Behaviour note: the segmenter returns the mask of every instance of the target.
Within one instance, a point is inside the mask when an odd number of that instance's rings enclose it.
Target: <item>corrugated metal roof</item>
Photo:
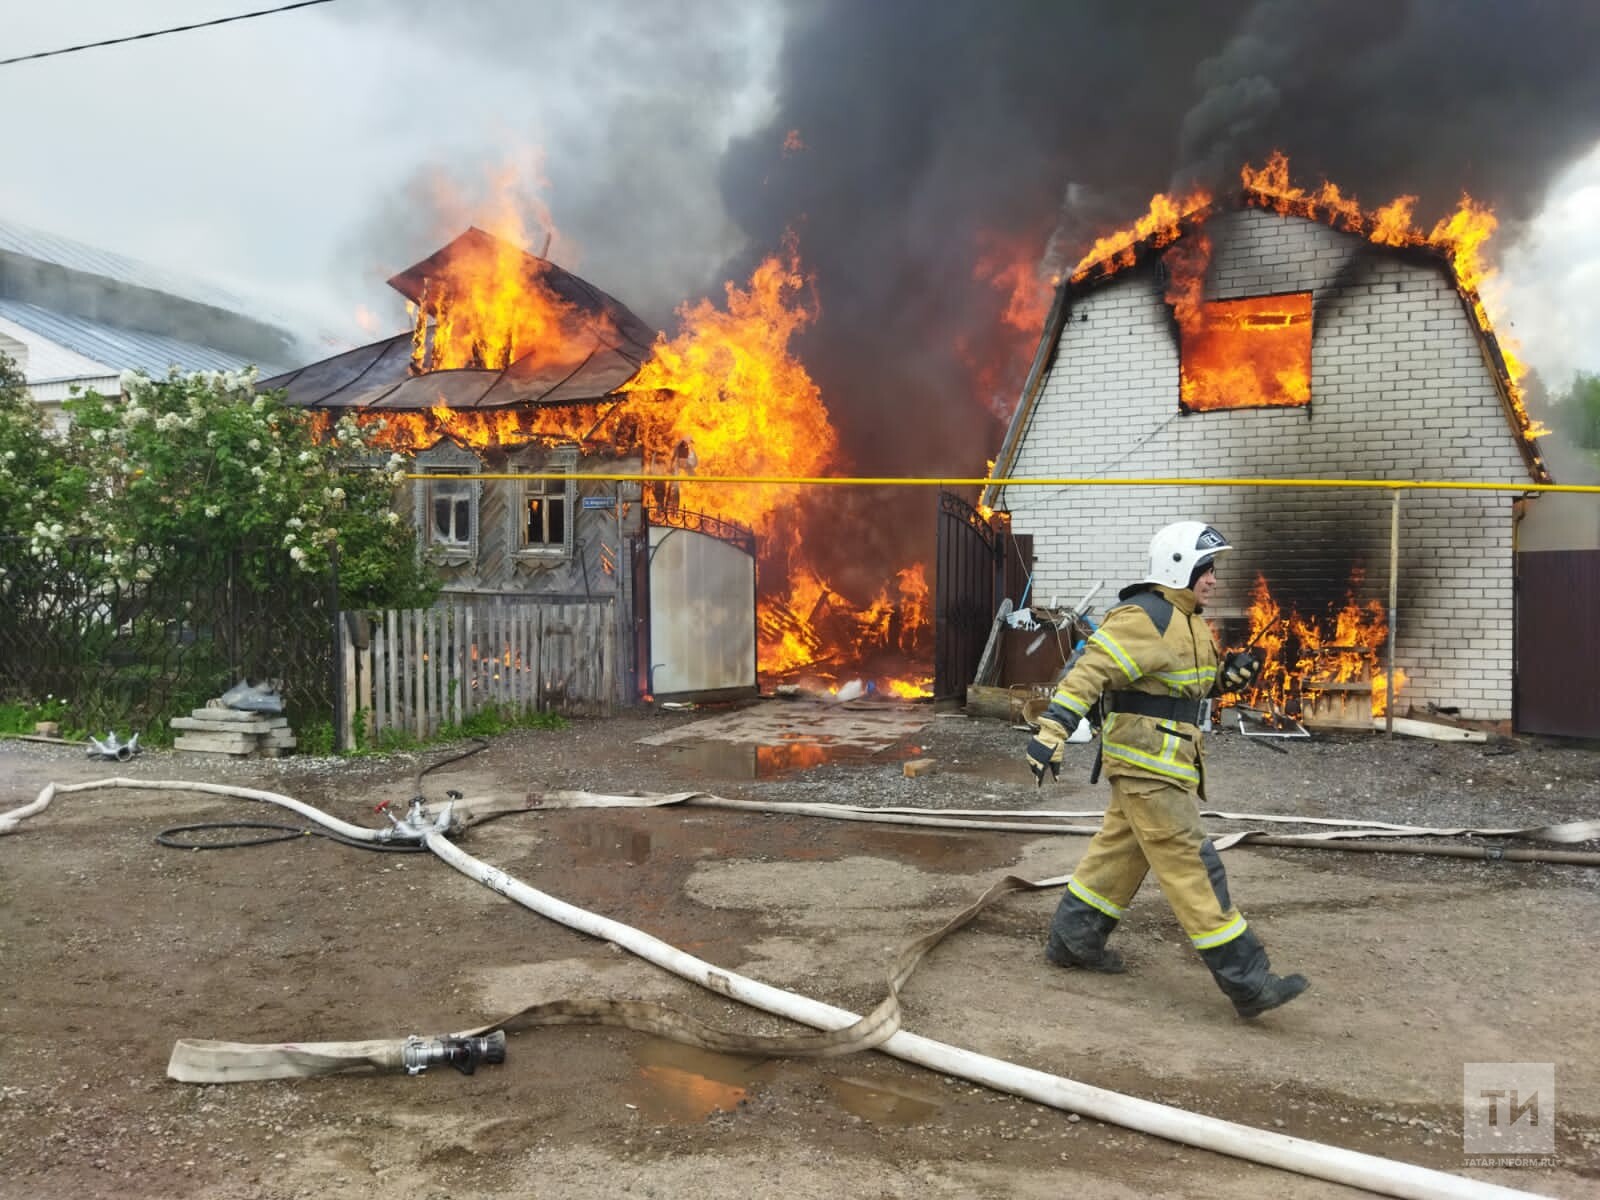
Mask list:
[[[235,354],[165,336],[128,329],[56,311],[20,301],[0,298],[0,317],[117,372],[125,369],[141,370],[153,377],[163,377],[173,365],[184,371],[238,370],[253,363]],[[283,370],[285,364],[255,363],[265,375]]]
[[[67,238],[6,220],[0,220],[0,251],[9,251],[65,268],[168,294],[242,314],[254,311],[245,301],[221,288]]]

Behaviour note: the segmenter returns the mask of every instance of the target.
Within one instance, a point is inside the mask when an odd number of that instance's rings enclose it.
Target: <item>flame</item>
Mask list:
[[[1036,337],[1044,324],[1060,276],[1043,274],[1038,256],[1029,254],[1022,245],[1010,243],[994,233],[980,233],[978,240],[980,249],[973,271],[973,280],[987,284],[1007,298],[1001,317],[1003,323],[1013,329]]]
[[[1388,626],[1383,605],[1376,600],[1359,601],[1355,598],[1364,583],[1364,574],[1359,568],[1353,572],[1342,605],[1307,617],[1292,608],[1287,611],[1273,598],[1265,578],[1257,575],[1248,612],[1250,641],[1266,654],[1266,662],[1249,695],[1250,704],[1264,708],[1269,703],[1284,712],[1299,713],[1303,697],[1318,690],[1315,684],[1370,683],[1372,715],[1383,715],[1387,710],[1387,673],[1375,669],[1387,650]],[[1405,672],[1397,668],[1393,674],[1397,691],[1406,681]]]
[[[728,282],[726,311],[706,301],[679,309],[682,331],[671,340],[659,336],[651,359],[622,390],[645,395],[646,402],[634,408],[642,441],[665,466],[678,444],[688,442],[701,465],[720,475],[820,476],[835,463],[839,445],[816,384],[789,349],[791,340],[817,316],[816,303],[806,301],[807,283],[791,238],[782,257],[770,256],[756,268],[747,290]],[[682,506],[737,521],[764,535],[774,530],[778,515],[792,507],[800,494],[797,485],[697,486],[685,479],[681,486]]]
[[[1314,193],[1290,184],[1287,155],[1275,151],[1259,171],[1245,164],[1240,173],[1246,200],[1281,213],[1321,220],[1384,245],[1428,247],[1442,253],[1451,266],[1456,285],[1486,341],[1503,363],[1503,383],[1514,421],[1526,445],[1536,476],[1548,481],[1548,472],[1534,442],[1549,431],[1533,422],[1527,411],[1523,386],[1524,365],[1499,341],[1481,298],[1481,288],[1495,274],[1485,258],[1485,247],[1499,224],[1494,212],[1463,193],[1456,210],[1424,232],[1413,223],[1417,197],[1403,194],[1368,215],[1352,197],[1344,197],[1335,184],[1326,182]]]
[[[798,514],[801,484],[696,485],[693,475],[807,477],[823,476],[837,464],[839,444],[818,387],[790,347],[819,312],[793,237],[755,269],[746,288],[727,283],[725,307],[702,301],[679,309],[680,333],[660,336],[642,369],[606,403],[510,409],[453,410],[443,400],[427,410],[352,413],[372,442],[407,454],[427,449],[444,437],[477,450],[559,441],[642,454],[647,472],[662,475],[662,485],[647,489],[660,508],[704,513],[747,526],[758,536],[760,671],[783,674],[824,660],[839,663],[872,653],[923,654],[931,627],[929,590],[921,564],[900,569],[864,609],[847,601],[813,565]],[[429,280],[429,293],[416,315],[414,344],[424,371],[451,365],[469,344],[474,364],[491,365],[534,345],[551,360],[587,353],[587,343],[552,348],[555,341],[575,339],[575,317],[521,268],[526,259],[511,246],[504,252],[454,260],[447,287]],[[323,434],[331,432],[331,414],[317,414]],[[615,570],[615,553],[603,555],[602,571]]]
[[[1201,213],[1209,207],[1212,199],[1209,192],[1197,188],[1184,197],[1176,199],[1163,193],[1152,196],[1148,213],[1138,219],[1133,227],[1099,238],[1081,259],[1071,274],[1072,282],[1080,281],[1098,269],[1107,275],[1132,265],[1139,248],[1146,243],[1155,248],[1167,245],[1178,237],[1185,221]]]
[[[440,274],[426,279],[420,303],[413,306],[413,362],[419,371],[464,368],[502,370],[525,358],[541,366],[576,366],[593,350],[598,324],[602,334],[615,334],[614,324],[605,312],[581,311],[553,291],[543,276],[548,261],[526,255],[520,242],[498,236],[462,247]]]

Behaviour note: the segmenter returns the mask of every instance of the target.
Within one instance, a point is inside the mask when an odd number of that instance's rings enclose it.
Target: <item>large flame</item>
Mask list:
[[[644,446],[657,449],[659,462],[668,466],[677,448],[685,442],[703,468],[716,475],[802,477],[822,476],[834,463],[839,445],[816,384],[790,349],[791,339],[817,316],[792,239],[783,256],[771,256],[757,267],[746,290],[727,283],[725,311],[704,300],[679,310],[682,331],[674,338],[659,337],[650,360],[623,389],[642,398],[633,409]],[[780,516],[795,504],[800,490],[796,484],[696,485],[687,479],[680,485],[682,506],[739,521],[763,535],[772,533]]]
[[[1307,616],[1292,607],[1286,610],[1272,595],[1264,577],[1257,575],[1248,612],[1250,642],[1266,654],[1266,662],[1248,697],[1251,704],[1297,715],[1331,684],[1370,685],[1372,715],[1383,715],[1387,710],[1387,672],[1382,669],[1389,629],[1383,605],[1376,600],[1357,600],[1365,575],[1358,569],[1353,573],[1341,604]],[[1407,677],[1398,667],[1393,674],[1397,693]]]
[[[1326,181],[1314,192],[1291,184],[1287,156],[1276,151],[1259,171],[1246,164],[1240,172],[1246,200],[1281,213],[1309,217],[1364,236],[1381,245],[1429,247],[1443,253],[1451,265],[1457,287],[1489,345],[1498,350],[1504,369],[1503,379],[1508,401],[1538,476],[1549,475],[1533,441],[1550,432],[1530,419],[1521,382],[1525,365],[1497,337],[1480,295],[1482,286],[1494,274],[1483,253],[1499,222],[1492,211],[1463,193],[1456,210],[1425,231],[1413,224],[1416,196],[1402,195],[1368,214],[1353,197],[1345,197],[1337,186]]]
[[[800,510],[803,485],[774,483],[739,485],[696,483],[693,475],[804,478],[822,476],[837,467],[838,440],[817,387],[790,345],[818,312],[792,238],[757,267],[746,288],[727,283],[725,308],[703,301],[679,309],[680,333],[658,337],[651,357],[617,397],[602,404],[455,411],[442,402],[428,411],[355,414],[375,442],[406,453],[428,448],[445,436],[469,448],[513,447],[534,441],[573,441],[643,454],[647,471],[664,477],[646,493],[671,509],[704,513],[746,525],[758,535],[760,670],[774,676],[825,663],[817,678],[833,687],[868,655],[893,654],[906,663],[926,658],[926,631],[932,626],[923,565],[884,568],[893,579],[862,609],[826,581],[807,550]],[[430,283],[428,295],[447,299],[419,316],[419,370],[464,364],[455,357],[469,352],[471,365],[497,366],[534,346],[550,361],[580,360],[593,340],[577,336],[578,317],[526,275],[522,253],[513,249],[504,256],[461,257],[447,287]],[[882,690],[904,695],[929,695],[927,671],[912,667],[909,680],[883,679]]]
[[[1140,249],[1146,245],[1158,248],[1172,242],[1182,233],[1185,222],[1202,214],[1211,205],[1212,197],[1206,190],[1197,188],[1185,196],[1176,198],[1163,193],[1153,196],[1147,213],[1139,218],[1132,227],[1099,238],[1082,257],[1070,276],[1073,281],[1080,281],[1096,271],[1110,274],[1133,264]]]

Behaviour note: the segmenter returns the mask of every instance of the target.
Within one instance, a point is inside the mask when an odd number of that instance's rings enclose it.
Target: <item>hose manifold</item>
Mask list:
[[[497,1030],[485,1036],[423,1038],[413,1034],[404,1041],[402,1048],[403,1064],[407,1075],[420,1075],[434,1064],[447,1064],[467,1075],[473,1074],[479,1063],[500,1064],[506,1060],[506,1037],[503,1031]]]

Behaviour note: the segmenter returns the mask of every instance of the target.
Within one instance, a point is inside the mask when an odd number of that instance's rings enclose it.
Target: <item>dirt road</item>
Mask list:
[[[701,991],[615,949],[519,909],[428,856],[367,853],[313,837],[248,849],[189,852],[155,846],[157,831],[186,822],[295,819],[260,806],[161,789],[67,794],[0,845],[0,1197],[426,1198],[643,1196],[930,1197],[1160,1196],[1317,1197],[1355,1192],[1043,1108],[873,1053],[819,1063],[717,1057],[623,1030],[560,1028],[513,1035],[507,1063],[477,1071],[192,1087],[166,1080],[164,1066],[175,1038],[314,1041],[444,1032],[561,994],[659,999],[720,1026],[775,1033],[784,1023]],[[1551,1195],[1581,1197],[1600,1191],[1599,875],[1590,869],[1239,847],[1225,855],[1235,895],[1280,967],[1312,976],[1309,996],[1253,1024],[1235,1018],[1151,886],[1117,935],[1132,970],[1119,978],[1058,971],[1039,952],[1054,893],[1009,898],[936,950],[906,989],[907,1028],[947,1043],[1210,1115]],[[1039,879],[1067,872],[1084,838],[918,830],[790,817],[680,809],[530,813],[467,831],[470,852],[567,901],[639,927],[706,960],[860,1013],[876,1002],[893,948],[942,921],[1005,871]],[[779,735],[766,753],[694,726],[708,713],[632,715],[552,733],[512,734],[423,778],[426,793],[513,797],[548,788],[706,790],[733,797],[977,808],[1096,808],[1105,790],[1088,786],[1086,748],[1076,746],[1060,785],[1039,793],[1017,757],[1023,735],[1000,724],[909,708],[854,742],[767,705]],[[1324,738],[1272,753],[1235,735],[1214,740],[1212,803],[1257,812],[1521,825],[1600,816],[1600,752],[1521,741],[1492,747]],[[418,763],[410,759],[229,763],[155,752],[122,767],[88,762],[77,749],[0,742],[0,812],[30,801],[44,785],[116,776],[222,782],[282,792],[363,825],[381,822],[373,807],[410,797]],[[1558,1166],[1469,1168],[1461,1141],[1464,1062],[1554,1062]],[[908,780],[906,758],[934,758],[937,772]]]

